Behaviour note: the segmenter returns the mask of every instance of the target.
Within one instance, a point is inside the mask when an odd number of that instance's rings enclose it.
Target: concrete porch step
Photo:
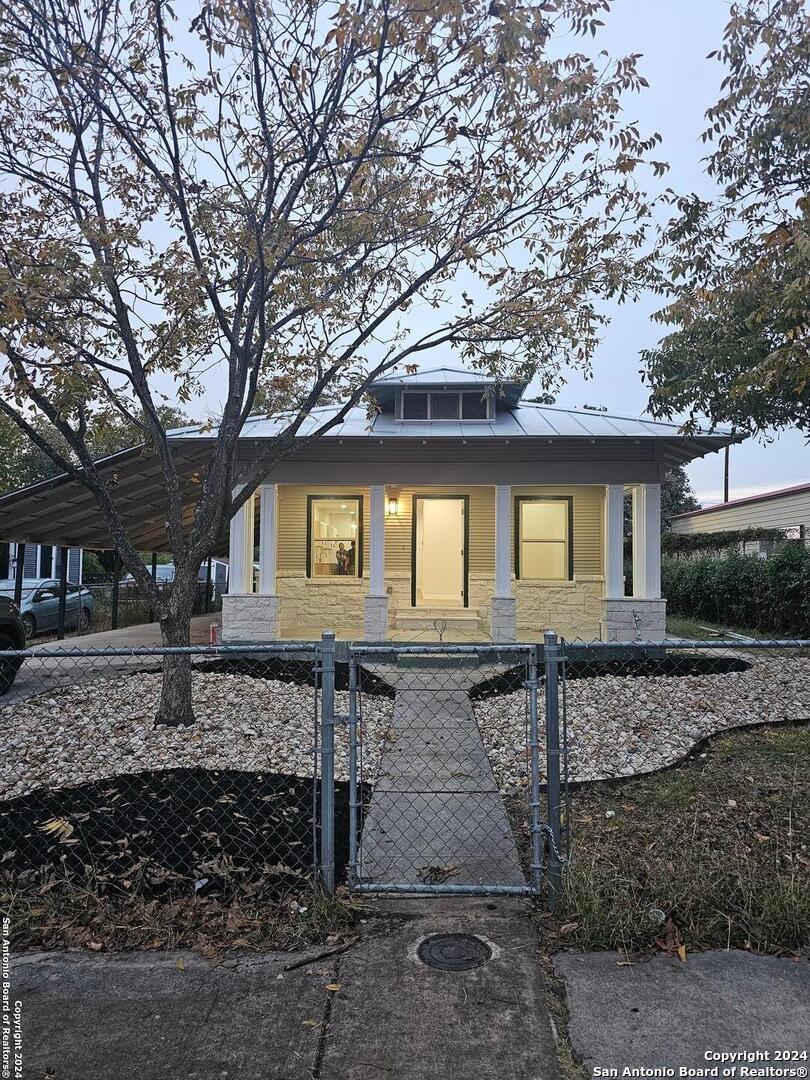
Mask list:
[[[394,625],[395,629],[424,630],[434,630],[436,621],[443,620],[448,630],[460,630],[475,631],[481,628],[480,614],[477,609],[465,608],[423,608],[418,607],[399,609],[395,612]]]

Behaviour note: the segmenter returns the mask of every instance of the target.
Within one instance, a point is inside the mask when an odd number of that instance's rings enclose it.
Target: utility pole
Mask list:
[[[724,496],[723,500],[725,504],[729,502],[729,467],[730,445],[726,445],[724,449]]]

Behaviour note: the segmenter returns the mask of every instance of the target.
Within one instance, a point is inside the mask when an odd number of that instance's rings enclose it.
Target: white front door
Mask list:
[[[464,523],[465,501],[462,497],[429,497],[417,496],[415,500],[415,605],[421,607],[464,607],[465,577]]]

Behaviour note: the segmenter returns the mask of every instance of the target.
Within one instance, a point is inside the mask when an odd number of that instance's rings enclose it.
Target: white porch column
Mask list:
[[[229,553],[229,580],[228,591],[232,594],[253,593],[254,512],[254,504],[251,496],[230,520]],[[241,488],[234,491],[235,496],[240,492]]]
[[[370,496],[370,526],[369,549],[370,558],[369,575],[369,595],[376,597],[385,596],[385,578],[384,574],[385,554],[385,485],[374,485],[369,488]]]
[[[605,597],[603,601],[603,637],[608,640],[663,640],[666,632],[666,601],[661,598],[661,527],[660,520],[661,498],[660,483],[636,485],[632,491],[633,596],[623,596],[621,592],[614,592],[615,586],[621,581],[619,561],[621,519],[621,487],[617,485],[616,496],[611,495],[612,485],[607,488],[606,532],[611,531],[618,537],[612,559],[610,544],[606,545],[605,568]]]
[[[265,595],[276,595],[277,507],[277,486],[273,484],[262,484],[260,488],[259,568],[259,593]]]
[[[370,503],[369,568],[369,591],[365,598],[364,632],[366,639],[373,641],[386,640],[388,633],[388,597],[385,584],[385,485],[373,485],[369,487]]]
[[[512,495],[510,485],[496,485],[495,493],[495,590],[491,603],[491,637],[494,642],[514,642],[516,634],[516,600],[512,591],[511,542]]]
[[[638,485],[633,490],[632,504],[633,520],[633,596],[640,599],[660,599],[661,581],[661,488],[659,483]]]
[[[609,599],[624,597],[624,485],[612,484],[605,487],[604,534],[604,567],[605,581],[604,596]]]
[[[273,640],[278,637],[278,598],[275,594],[276,568],[276,485],[261,485],[259,554],[260,568],[258,593],[253,592],[255,501],[252,496],[231,520],[229,553],[230,563],[228,592],[223,598],[222,621],[222,639],[227,642],[262,641]]]

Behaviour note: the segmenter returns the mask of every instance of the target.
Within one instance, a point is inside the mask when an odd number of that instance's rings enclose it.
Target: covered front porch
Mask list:
[[[660,483],[551,485],[468,484],[437,487],[384,484],[338,486],[332,483],[263,484],[234,517],[229,531],[230,583],[223,605],[223,641],[312,640],[329,628],[342,639],[374,641],[535,641],[550,627],[571,639],[662,639],[665,631],[665,603],[660,594]],[[626,491],[633,496],[633,593],[625,597],[624,540],[624,502]]]

